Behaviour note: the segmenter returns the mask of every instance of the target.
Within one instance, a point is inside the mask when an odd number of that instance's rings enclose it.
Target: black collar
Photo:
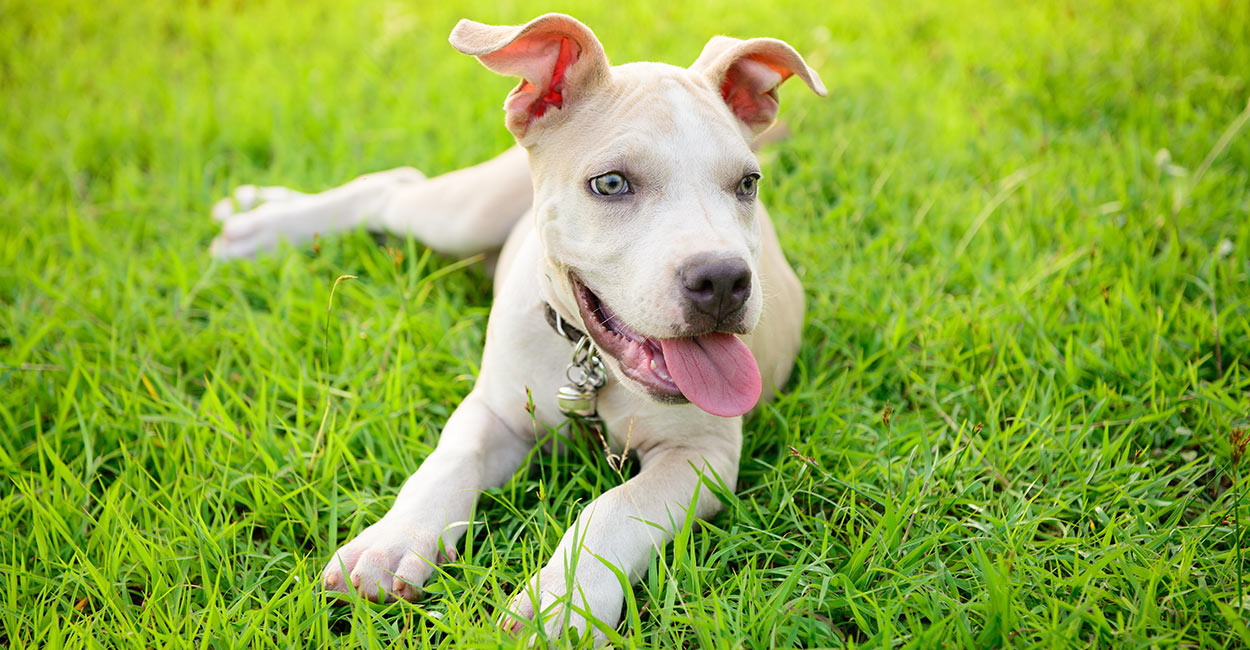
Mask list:
[[[586,334],[574,327],[565,319],[559,315],[549,303],[544,302],[546,309],[546,318],[549,324],[556,333],[562,336],[575,344],[579,343],[582,339],[587,338]]]

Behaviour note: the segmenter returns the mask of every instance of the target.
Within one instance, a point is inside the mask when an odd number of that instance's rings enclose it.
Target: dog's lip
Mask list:
[[[655,398],[670,402],[687,402],[685,396],[669,374],[659,340],[642,334],[625,324],[598,295],[586,286],[574,273],[570,272],[569,277],[573,287],[577,304],[588,334],[598,349],[615,360],[622,374],[638,383]]]

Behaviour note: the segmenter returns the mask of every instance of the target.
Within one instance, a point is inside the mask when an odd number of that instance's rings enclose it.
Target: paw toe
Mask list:
[[[233,201],[230,197],[226,197],[217,201],[211,208],[211,214],[213,219],[220,222],[225,222],[236,213],[236,208]]]
[[[517,618],[513,618],[507,617],[502,623],[501,628],[510,635],[517,635],[524,629],[524,620]]]
[[[397,598],[411,602],[419,599],[423,592],[419,587],[396,575],[393,581],[391,589],[391,593]]]
[[[375,602],[389,602],[392,598],[386,587],[390,584],[381,580],[371,572],[366,572],[359,570],[352,572],[351,579],[355,592],[362,597]]]
[[[342,592],[346,592],[346,585],[341,572],[335,570],[325,572],[322,577],[322,584],[324,589],[328,591]]]
[[[260,192],[258,187],[254,185],[241,185],[233,192],[233,197],[239,211],[248,211],[255,207],[260,201]]]
[[[209,249],[210,254],[213,258],[220,259],[230,259],[250,257],[256,252],[256,247],[246,241],[235,241],[223,235],[215,238],[211,243]]]
[[[507,633],[515,636],[524,629],[526,622],[534,618],[535,607],[530,595],[527,591],[514,596],[506,608],[497,619],[496,624],[499,628]]]

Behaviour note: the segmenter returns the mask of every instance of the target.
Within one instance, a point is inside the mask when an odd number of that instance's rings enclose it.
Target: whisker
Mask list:
[[[613,329],[617,329],[614,325],[613,320],[620,324],[620,319],[613,312],[610,316],[604,313],[602,304],[601,304],[595,308],[594,311],[601,319],[603,323]]]

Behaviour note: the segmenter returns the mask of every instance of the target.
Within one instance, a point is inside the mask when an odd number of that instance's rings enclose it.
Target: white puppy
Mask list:
[[[281,188],[243,187],[213,210],[225,222],[212,250],[219,257],[247,256],[285,239],[296,241],[362,224],[370,229],[414,236],[435,250],[455,256],[500,251],[480,378],[446,424],[437,448],[404,485],[391,511],[331,557],[322,577],[326,588],[380,598],[415,598],[438,562],[452,556],[482,490],[508,481],[533,447],[537,436],[526,407],[529,388],[538,424],[559,427],[571,411],[597,415],[615,451],[636,450],[641,468],[637,475],[589,503],[547,564],[515,598],[500,623],[514,630],[541,611],[548,634],[569,626],[604,637],[582,613],[614,627],[624,601],[621,584],[606,562],[636,581],[657,549],[674,536],[692,506],[698,518],[714,514],[721,505],[698,482],[714,476],[733,490],[739,461],[743,416],[785,382],[794,361],[804,312],[803,292],[780,249],[768,215],[756,196],[761,172],[750,144],[776,118],[778,85],[795,75],[821,96],[826,92],[818,76],[789,45],[777,40],[713,38],[690,69],[649,62],[610,66],[594,33],[573,18],[551,13],[522,26],[502,27],[460,21],[450,42],[494,71],[522,78],[505,103],[506,124],[520,145],[485,163],[429,180],[411,168],[373,174],[322,194],[308,195]]]

